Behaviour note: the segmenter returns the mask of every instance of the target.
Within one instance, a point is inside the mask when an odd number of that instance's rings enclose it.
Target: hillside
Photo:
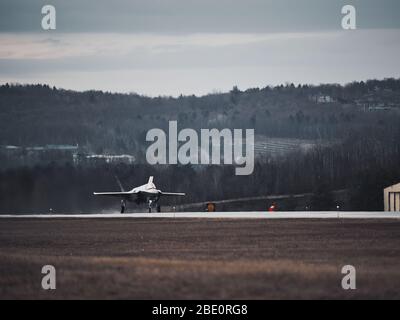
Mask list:
[[[343,86],[336,85],[298,86],[291,85],[249,89],[243,92],[236,88],[228,93],[212,94],[200,97],[191,96],[151,98],[134,94],[114,94],[96,91],[77,92],[51,88],[45,85],[4,85],[0,87],[0,146],[9,145],[27,147],[51,145],[77,145],[92,153],[128,153],[142,160],[145,146],[145,133],[152,128],[167,128],[169,120],[177,120],[180,128],[255,128],[256,135],[266,137],[313,140],[342,140],[354,134],[385,136],[397,126],[400,115],[400,80],[389,79],[381,81],[358,82]]]
[[[0,161],[2,165],[0,172],[0,212],[46,211],[50,208],[58,212],[89,212],[119,205],[114,201],[93,199],[91,195],[94,190],[118,190],[114,175],[118,175],[126,187],[144,183],[150,174],[155,176],[160,189],[188,191],[188,195],[176,204],[278,194],[298,194],[310,192],[314,195],[306,207],[318,210],[334,209],[338,204],[332,194],[333,190],[350,190],[345,203],[340,203],[341,207],[351,210],[382,210],[382,188],[400,180],[400,80],[389,79],[354,83],[346,85],[295,86],[291,85],[249,89],[243,92],[234,87],[231,92],[203,96],[161,97],[147,97],[134,94],[115,94],[95,91],[77,92],[53,88],[43,85],[4,85],[0,87]],[[256,164],[252,176],[235,176],[233,166],[150,166],[146,164],[145,151],[150,143],[145,141],[146,132],[153,128],[167,129],[169,120],[177,120],[180,128],[255,128],[255,146]],[[300,205],[292,202],[290,208],[305,209]],[[77,155],[89,161],[75,162]]]

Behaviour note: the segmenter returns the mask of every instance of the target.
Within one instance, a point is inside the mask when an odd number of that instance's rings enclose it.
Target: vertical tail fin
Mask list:
[[[148,185],[149,184],[153,183],[153,176],[150,176],[148,181]]]
[[[118,176],[115,175],[115,177],[120,188],[121,192],[125,192],[125,190],[123,186],[118,177]]]

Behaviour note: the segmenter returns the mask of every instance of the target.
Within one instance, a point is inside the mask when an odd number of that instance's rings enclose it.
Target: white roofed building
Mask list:
[[[400,212],[400,183],[396,184],[388,187],[384,189],[384,210],[387,211],[396,212],[394,211]]]

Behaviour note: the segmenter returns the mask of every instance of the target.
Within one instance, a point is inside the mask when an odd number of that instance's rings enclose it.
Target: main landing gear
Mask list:
[[[155,204],[157,212],[160,213],[161,211],[161,206],[158,202],[153,200],[149,200],[148,203],[148,212],[150,213],[152,212],[153,204]]]
[[[120,211],[122,215],[125,211],[126,205],[126,204],[125,200],[121,200],[121,211]]]

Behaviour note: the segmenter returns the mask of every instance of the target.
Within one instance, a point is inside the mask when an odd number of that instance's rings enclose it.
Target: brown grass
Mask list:
[[[392,220],[214,220],[188,219],[138,219],[36,220],[32,219],[14,220],[1,219],[0,224],[0,298],[57,299],[85,298],[184,299],[234,299],[385,298],[400,298],[400,221]],[[341,266],[352,263],[357,269],[357,291],[346,291],[341,288]],[[45,291],[41,289],[41,266],[51,264],[57,268],[57,291]]]

